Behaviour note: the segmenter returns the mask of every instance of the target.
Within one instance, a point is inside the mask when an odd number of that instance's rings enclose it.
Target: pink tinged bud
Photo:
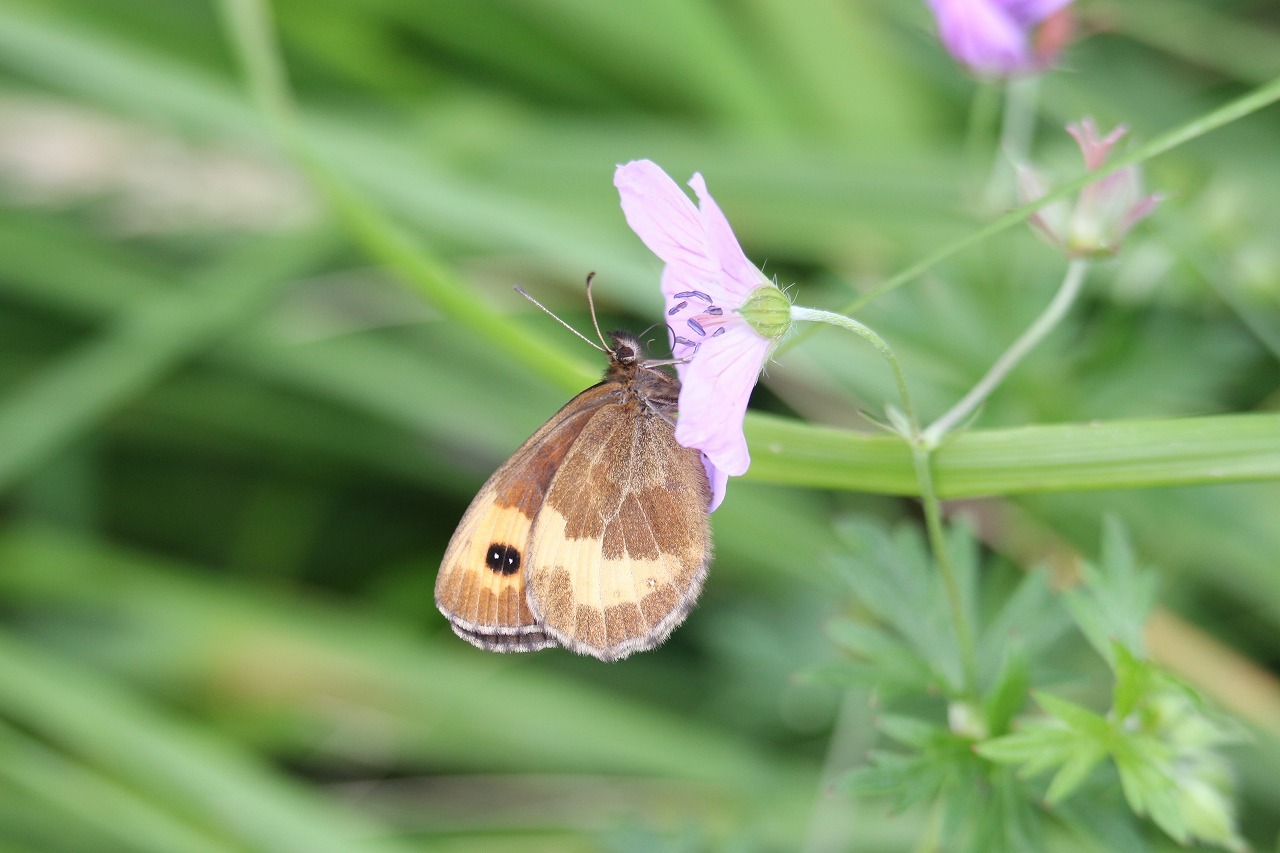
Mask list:
[[[1030,224],[1071,257],[1115,254],[1123,239],[1136,223],[1153,212],[1160,199],[1156,194],[1143,194],[1140,170],[1131,165],[1085,186],[1073,206],[1064,201],[1051,202],[1030,217]],[[1101,138],[1093,120],[1087,117],[1078,124],[1068,125],[1067,129],[1079,146],[1087,171],[1097,171],[1104,167],[1112,149],[1128,130],[1123,125]],[[1030,166],[1018,165],[1019,198],[1025,203],[1043,197],[1048,190],[1043,178]]]

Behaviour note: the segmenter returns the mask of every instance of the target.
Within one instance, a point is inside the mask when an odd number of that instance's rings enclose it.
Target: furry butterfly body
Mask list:
[[[531,437],[485,483],[465,513],[446,550],[436,584],[435,601],[457,635],[480,648],[503,652],[530,651],[557,645],[607,661],[659,645],[685,618],[701,590],[711,553],[708,508],[711,492],[700,452],[677,444],[673,427],[680,384],[676,378],[644,361],[637,339],[614,332],[604,381],[578,394]]]

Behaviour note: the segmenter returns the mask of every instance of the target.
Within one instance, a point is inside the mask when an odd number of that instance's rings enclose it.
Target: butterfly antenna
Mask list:
[[[611,351],[607,347],[599,346],[530,295],[520,286],[514,286],[515,291],[554,319],[575,335],[593,347],[607,353]],[[595,321],[594,309],[592,310],[593,324]],[[599,328],[597,324],[596,328],[599,335]],[[589,276],[587,284],[591,282]],[[588,286],[588,297],[590,291]]]
[[[587,275],[586,282],[586,289],[587,299],[592,320],[600,342],[606,352],[612,351],[601,332],[593,302],[592,291],[592,286],[595,275],[593,271]]]

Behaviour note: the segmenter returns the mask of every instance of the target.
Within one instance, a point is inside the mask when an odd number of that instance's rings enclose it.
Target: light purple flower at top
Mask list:
[[[728,475],[739,476],[748,470],[750,457],[742,427],[749,396],[771,351],[789,327],[789,301],[745,256],[727,220],[708,192],[700,173],[689,181],[701,206],[696,207],[682,189],[657,165],[645,159],[618,166],[614,180],[628,224],[665,265],[661,279],[677,372],[682,382],[675,436],[681,445],[701,450],[713,493],[710,512],[723,500]]]
[[[1136,166],[1128,166],[1085,186],[1074,205],[1064,200],[1052,202],[1030,216],[1029,222],[1071,258],[1114,254],[1131,228],[1139,221],[1152,213],[1160,200],[1160,195],[1143,193],[1141,174]],[[1104,166],[1114,145],[1126,134],[1127,128],[1121,125],[1104,137],[1100,135],[1094,120],[1087,117],[1080,122],[1069,124],[1066,129],[1079,146],[1087,171],[1097,171]],[[1031,167],[1019,164],[1018,169],[1019,199],[1025,203],[1041,198],[1049,191],[1045,180]]]
[[[1000,77],[1042,70],[1052,64],[1070,37],[1070,23],[1066,13],[1060,14],[1072,0],[927,0],[938,24],[940,38],[954,58],[981,76]]]

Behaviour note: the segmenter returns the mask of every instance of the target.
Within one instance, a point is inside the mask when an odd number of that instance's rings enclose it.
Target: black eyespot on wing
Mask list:
[[[514,574],[519,570],[521,562],[521,555],[518,549],[509,545],[495,542],[489,546],[486,556],[486,564],[492,571],[506,575]]]

